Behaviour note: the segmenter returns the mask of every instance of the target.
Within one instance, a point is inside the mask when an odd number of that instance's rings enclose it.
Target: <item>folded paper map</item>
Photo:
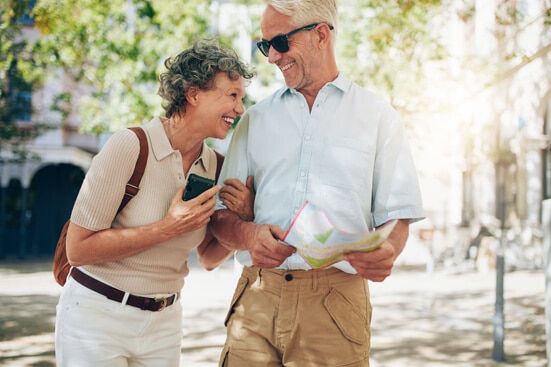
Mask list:
[[[373,231],[357,233],[349,233],[339,230],[332,225],[327,216],[322,210],[317,208],[307,200],[293,220],[289,228],[282,239],[285,243],[296,248],[298,254],[302,256],[308,264],[314,268],[323,268],[342,260],[344,254],[352,252],[367,252],[375,250],[384,242],[391,232],[396,224],[397,220],[390,221]]]

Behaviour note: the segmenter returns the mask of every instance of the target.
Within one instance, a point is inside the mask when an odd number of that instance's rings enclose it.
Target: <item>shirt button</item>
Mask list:
[[[285,280],[288,281],[292,281],[293,279],[293,275],[291,274],[286,274],[285,276]]]
[[[303,170],[300,174],[301,177],[305,177],[306,175],[306,174]]]

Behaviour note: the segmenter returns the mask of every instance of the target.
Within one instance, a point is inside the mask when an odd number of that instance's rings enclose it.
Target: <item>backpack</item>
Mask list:
[[[126,183],[125,193],[118,209],[117,215],[126,205],[139,191],[139,185],[144,172],[147,161],[149,148],[146,136],[144,130],[139,127],[128,128],[138,136],[140,144],[140,152],[132,175],[127,184]],[[52,268],[55,280],[59,285],[64,286],[71,267],[68,261],[66,253],[66,242],[67,230],[71,220],[67,220],[62,229],[55,250]]]

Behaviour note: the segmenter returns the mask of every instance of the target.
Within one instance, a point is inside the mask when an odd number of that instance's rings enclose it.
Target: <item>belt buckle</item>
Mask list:
[[[167,305],[167,301],[168,302],[166,297],[161,297],[163,298],[154,298],[154,299],[157,305],[158,304],[160,303],[160,305],[159,309],[155,310],[155,312],[159,312],[165,309]]]

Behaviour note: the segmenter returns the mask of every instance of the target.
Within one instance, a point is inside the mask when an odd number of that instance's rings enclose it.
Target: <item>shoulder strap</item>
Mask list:
[[[149,147],[145,133],[143,129],[139,127],[132,127],[128,129],[133,131],[137,136],[139,140],[140,146],[140,152],[135,166],[134,171],[131,177],[126,185],[125,194],[118,209],[117,213],[119,213],[134,196],[138,193],[139,189],[139,185],[144,172],[147,161]]]
[[[217,163],[215,178],[215,181],[219,181],[218,180],[222,166],[224,159],[224,155],[215,150],[214,151],[216,155]]]

